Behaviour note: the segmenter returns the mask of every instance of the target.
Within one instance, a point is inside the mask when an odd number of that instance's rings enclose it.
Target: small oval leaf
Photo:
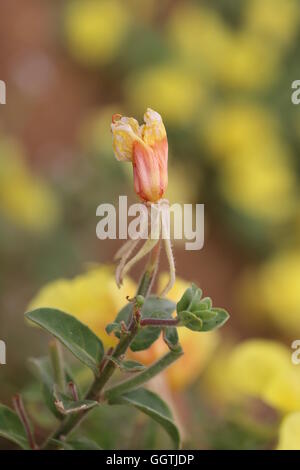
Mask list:
[[[79,360],[92,369],[96,376],[99,372],[99,367],[103,357],[104,351],[102,343],[100,339],[85,325],[71,315],[56,309],[46,308],[40,308],[25,314],[25,317],[38,325],[53,335],[63,343]]]
[[[195,314],[188,311],[181,311],[179,315],[181,325],[186,327],[194,331],[202,331],[203,322],[202,322],[201,318],[198,318]]]
[[[119,396],[110,401],[111,404],[127,404],[133,406],[149,416],[163,427],[169,435],[173,442],[176,449],[180,448],[180,434],[173,420],[172,414],[167,405],[158,395],[144,388],[139,388]]]

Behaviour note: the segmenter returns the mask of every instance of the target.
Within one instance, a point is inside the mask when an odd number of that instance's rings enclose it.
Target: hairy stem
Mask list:
[[[119,384],[106,390],[103,396],[110,401],[116,396],[137,388],[161,372],[178,359],[183,353],[182,348],[177,351],[170,351],[157,361],[145,370],[131,378],[122,382]]]
[[[143,326],[159,326],[163,327],[172,326],[177,326],[179,322],[179,318],[162,319],[156,318],[145,318],[140,321],[140,325]]]
[[[158,268],[160,251],[161,246],[160,239],[155,246],[150,254],[149,260],[145,270],[140,281],[139,286],[137,291],[137,295],[141,295],[145,297],[150,293],[156,274]]]

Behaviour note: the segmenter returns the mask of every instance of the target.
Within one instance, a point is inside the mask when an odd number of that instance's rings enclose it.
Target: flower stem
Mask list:
[[[113,400],[116,396],[137,388],[144,383],[148,381],[155,376],[161,372],[171,364],[177,360],[183,353],[181,348],[176,351],[171,351],[166,354],[161,358],[145,370],[131,378],[122,382],[119,384],[106,390],[104,397],[109,400]]]
[[[149,260],[143,275],[140,281],[139,286],[137,291],[137,295],[141,295],[145,297],[150,293],[156,274],[158,266],[161,245],[159,240],[153,249],[150,254]]]

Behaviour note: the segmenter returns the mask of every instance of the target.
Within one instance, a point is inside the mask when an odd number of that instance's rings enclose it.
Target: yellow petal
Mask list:
[[[284,418],[280,427],[279,436],[279,442],[276,450],[300,450],[300,412],[296,412],[288,415]]]

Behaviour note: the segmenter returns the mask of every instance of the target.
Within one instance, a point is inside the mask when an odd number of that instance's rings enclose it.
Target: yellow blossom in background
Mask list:
[[[125,86],[126,97],[129,105],[136,114],[142,114],[151,102],[151,108],[159,109],[164,121],[174,125],[183,125],[190,121],[196,113],[204,98],[204,90],[198,80],[191,74],[185,71],[179,66],[168,64],[147,69],[137,73],[130,77]]]
[[[196,336],[194,332],[185,328],[177,328],[179,340],[185,354],[164,372],[167,382],[171,389],[176,390],[181,390],[189,386],[197,379],[208,363],[214,352],[219,342],[220,337],[218,331],[206,332]],[[149,349],[144,351],[133,353],[134,358],[140,360],[145,364],[149,364],[161,357],[162,354],[167,352],[168,348],[161,337]],[[168,294],[168,298],[177,303],[190,284],[177,276],[175,284]],[[167,273],[160,276],[158,290],[159,292],[166,282]]]
[[[203,139],[209,150],[212,157],[217,158],[230,158],[231,154],[235,154],[248,149],[251,147],[254,149],[258,146],[263,146],[266,148],[269,143],[274,141],[278,133],[279,124],[273,113],[266,108],[246,101],[239,101],[233,100],[213,108],[208,114],[206,124],[201,130],[199,127],[199,143],[201,144]]]
[[[300,450],[300,412],[296,412],[287,415],[283,420],[280,427],[279,434],[279,441],[277,446],[277,450]]]
[[[297,33],[300,19],[299,4],[297,0],[275,0],[251,0],[247,5],[245,12],[245,26],[254,34],[261,34],[264,40],[269,39],[272,43],[274,48],[274,42],[285,45],[290,43],[295,37]]]
[[[124,2],[116,0],[71,0],[66,6],[64,13],[63,21],[64,33],[67,46],[73,57],[83,64],[92,65],[104,65],[111,62],[116,57],[129,30],[130,20]]]
[[[253,218],[261,219],[273,223],[281,223],[293,216],[297,206],[297,187],[296,178],[292,166],[292,154],[280,135],[278,122],[268,110],[252,104],[238,102],[215,108],[208,117],[206,124],[199,135],[203,137],[205,143],[208,148],[212,164],[216,166],[219,180],[218,189],[231,207]]]
[[[245,396],[251,396],[262,400],[269,405],[283,413],[300,410],[300,376],[299,371],[296,366],[291,363],[291,350],[281,344],[274,341],[254,339],[243,342],[235,347],[228,358],[227,366],[224,371],[224,376],[230,383],[233,393],[238,392]]]
[[[243,30],[237,32],[227,24],[219,13],[212,9],[189,4],[185,4],[175,9],[170,19],[167,30],[167,40],[178,54],[183,66],[203,77],[209,78],[211,83],[219,83],[232,89],[253,90],[264,88],[270,84],[276,77],[277,69],[280,57],[277,50],[270,44],[256,34],[256,30],[251,28]],[[277,10],[272,6],[273,11]]]
[[[266,88],[275,80],[278,73],[279,58],[278,50],[259,38],[254,34],[243,31],[235,34],[226,58],[226,62],[220,73],[218,78],[222,84],[234,90],[258,90]]]
[[[115,281],[113,270],[111,267],[103,265],[92,269],[72,279],[59,279],[49,283],[42,288],[35,296],[28,306],[27,311],[38,308],[45,307],[56,308],[72,315],[85,324],[101,338],[105,347],[111,346],[116,344],[116,339],[113,335],[109,336],[105,331],[106,325],[114,320],[118,312],[126,303],[126,296],[132,297],[135,293],[136,287],[134,282],[127,278],[124,279],[124,283],[121,289],[117,288]]]
[[[198,72],[202,77],[205,76],[214,81],[218,79],[219,72],[225,68],[228,54],[231,47],[232,34],[230,30],[217,12],[203,7],[193,5],[186,3],[176,8],[170,18],[167,28],[167,39],[170,44],[178,54],[183,63],[183,67],[188,67],[191,71]]]
[[[60,213],[59,205],[54,193],[45,182],[31,171],[26,162],[22,149],[15,140],[1,137],[0,142],[0,214],[15,225],[30,231],[40,233],[52,228],[58,221]]]
[[[275,154],[268,155],[268,149],[264,150],[258,148],[256,152],[251,150],[247,152],[236,154],[232,154],[231,158],[220,168],[219,175],[219,189],[225,198],[233,208],[243,212],[251,217],[273,223],[280,223],[289,219],[293,214],[296,208],[297,201],[296,196],[296,179],[294,174],[284,159],[282,160],[271,157]]]
[[[266,262],[260,267],[249,271],[245,276],[240,285],[240,303],[244,305],[247,311],[256,310],[261,314],[265,314],[270,321],[276,326],[285,333],[290,335],[294,339],[296,334],[300,335],[300,324],[299,320],[300,310],[300,250],[292,250],[285,252],[279,253]]]
[[[209,399],[211,403],[219,407],[239,400],[240,396],[238,392],[232,388],[231,382],[228,379],[228,360],[233,350],[235,344],[231,339],[227,339],[222,338],[222,342],[220,342],[214,354],[211,359],[207,368],[206,368],[199,384],[201,393],[205,392],[205,394]]]

